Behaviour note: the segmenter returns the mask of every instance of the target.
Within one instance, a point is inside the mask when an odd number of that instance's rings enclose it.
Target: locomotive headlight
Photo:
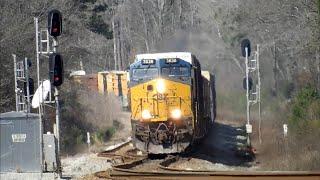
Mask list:
[[[158,79],[156,83],[156,88],[158,93],[162,93],[161,94],[165,92],[165,83],[163,79]]]
[[[150,111],[148,110],[143,110],[142,113],[142,118],[145,119],[150,119],[151,117]]]
[[[171,111],[171,118],[176,119],[180,119],[182,115],[182,113],[180,109],[175,109]]]

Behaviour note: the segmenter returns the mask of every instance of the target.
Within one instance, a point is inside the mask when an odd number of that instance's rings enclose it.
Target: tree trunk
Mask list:
[[[122,41],[121,26],[119,19],[117,22],[118,28],[118,53],[119,61],[118,70],[122,70],[123,66],[123,54],[122,45]]]
[[[273,73],[274,85],[272,91],[274,96],[277,96],[277,80],[278,82],[277,78],[278,74],[277,72],[278,72],[277,68],[278,64],[277,66],[276,49],[276,44],[274,40],[273,47],[273,54],[274,58],[273,69]]]
[[[147,25],[146,21],[145,12],[143,4],[143,0],[142,1],[142,11],[143,15],[142,13],[144,27],[145,35],[145,41],[146,51],[149,52],[149,50],[150,50],[148,41],[149,39]]]
[[[317,77],[316,88],[317,86],[317,91],[320,92],[320,57],[319,50],[320,48],[318,48],[316,52],[316,64],[315,64],[317,68],[316,79]],[[319,1],[319,9],[320,7],[320,0]],[[320,12],[320,9],[319,10]]]
[[[115,23],[115,19],[114,17],[112,21],[113,37],[113,46],[114,62],[114,70],[118,69],[117,68],[117,43],[116,36]]]

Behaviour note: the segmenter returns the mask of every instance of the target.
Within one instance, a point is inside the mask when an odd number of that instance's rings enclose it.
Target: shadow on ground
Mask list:
[[[243,137],[244,133],[243,127],[238,126],[238,127],[220,123],[216,121],[214,125],[208,135],[199,145],[200,148],[196,150],[195,157],[201,159],[209,161],[213,163],[220,163],[225,165],[234,166],[242,166],[249,167],[251,162],[255,159],[254,158],[242,155],[238,150],[239,144],[245,144],[246,140],[237,138],[238,135]]]

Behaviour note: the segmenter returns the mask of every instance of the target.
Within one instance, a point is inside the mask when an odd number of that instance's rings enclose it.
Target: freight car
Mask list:
[[[121,103],[123,109],[127,109],[128,107],[128,102],[127,98],[128,90],[127,83],[128,85],[128,75],[127,71],[101,71],[103,72],[98,72],[98,77],[97,79],[98,83],[98,87],[99,93],[104,94],[113,94],[118,97]]]
[[[185,151],[188,146],[193,144],[203,138],[208,132],[214,121],[216,115],[215,92],[214,76],[207,71],[201,71],[201,67],[197,58],[192,54],[188,52],[171,52],[167,53],[143,54],[137,55],[134,63],[130,65],[129,99],[129,103],[131,114],[132,136],[134,146],[143,151],[154,154],[176,153]]]
[[[97,91],[101,94],[112,94],[119,98],[118,99],[122,106],[123,110],[127,110],[128,108],[128,101],[127,97],[128,91],[128,72],[126,71],[103,71],[99,72],[96,74],[87,74],[82,70],[80,71],[75,71],[70,74],[70,78],[72,81],[77,83],[95,92],[97,92]]]

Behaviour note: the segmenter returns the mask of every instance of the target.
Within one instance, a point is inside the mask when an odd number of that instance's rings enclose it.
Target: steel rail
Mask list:
[[[103,152],[98,153],[98,156],[102,156],[102,158],[104,154],[110,155],[108,154],[113,155],[115,155],[116,151],[117,151],[123,147],[129,144],[130,142],[131,144],[131,140],[128,141],[123,143],[116,147],[109,150],[101,151]]]
[[[225,179],[278,179],[290,179],[294,180],[301,179],[313,179],[320,180],[320,172],[318,171],[313,172],[309,171],[221,171],[199,170],[182,169],[170,167],[171,164],[178,161],[182,157],[178,156],[170,156],[159,163],[155,171],[134,169],[133,168],[143,164],[150,158],[145,155],[136,155],[133,153],[133,149],[129,150],[124,154],[116,154],[116,150],[117,151],[129,143],[129,141],[111,150],[105,151],[99,154],[103,156],[103,157],[108,156],[127,158],[127,162],[119,164],[113,165],[112,170],[104,171],[100,171],[93,174],[98,178],[119,179],[124,179],[128,178],[139,179],[145,178],[150,179],[166,179],[170,178],[179,179],[206,179],[210,178]]]

